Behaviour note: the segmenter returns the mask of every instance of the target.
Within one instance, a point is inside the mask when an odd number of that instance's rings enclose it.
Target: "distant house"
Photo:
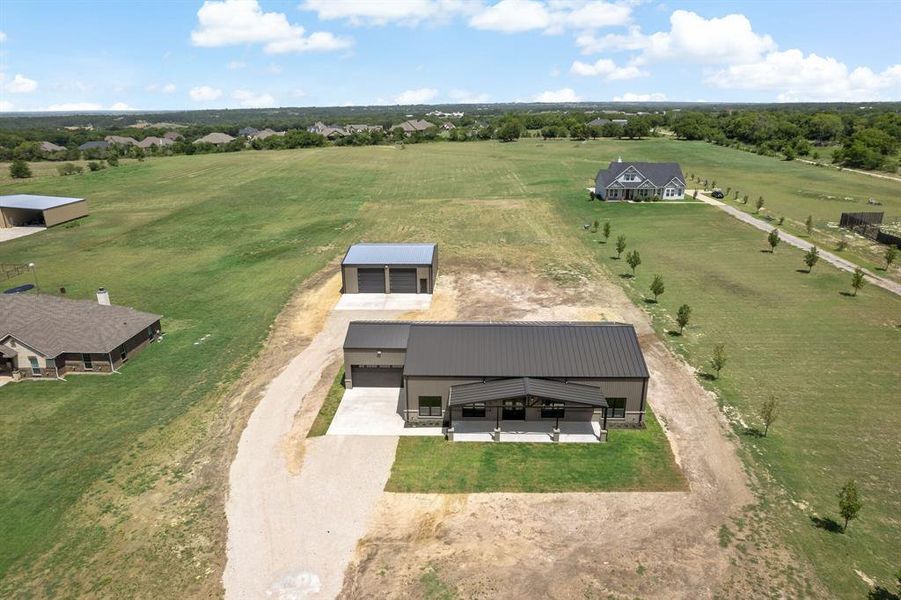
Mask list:
[[[344,129],[348,134],[368,132],[379,131],[383,131],[383,127],[379,125],[357,124],[349,124],[344,127]]]
[[[68,373],[108,373],[117,371],[119,367],[152,342],[159,339],[161,332],[160,315],[142,312],[127,307],[110,305],[107,292],[101,288],[97,295],[97,302],[71,299],[41,294],[0,294],[0,374],[13,375],[28,378],[59,378]]]
[[[415,132],[420,132],[435,127],[435,125],[427,121],[419,119],[413,119],[402,122],[391,129],[401,128],[405,134],[409,135]]]
[[[666,200],[675,200],[684,198],[685,183],[684,176],[679,165],[674,163],[622,162],[622,159],[610,163],[609,168],[598,171],[595,184],[595,197],[609,201],[650,199],[656,197]]]
[[[169,140],[176,141],[183,138],[183,136],[177,132],[173,131],[169,131],[164,134],[164,138]]]
[[[89,141],[79,145],[79,151],[98,150],[107,150],[111,144],[105,141]]]
[[[607,124],[611,122],[609,119],[601,118],[596,118],[586,124],[589,126],[594,127],[600,127]]]
[[[282,136],[286,135],[286,131],[275,131],[268,128],[263,130],[259,131],[252,135],[252,139],[263,140],[273,136]]]
[[[446,122],[442,123],[441,128],[445,130],[452,130],[456,129],[456,127],[453,123],[449,122]]]
[[[82,198],[31,195],[27,194],[17,194],[0,196],[0,228],[35,225],[49,227],[83,217],[88,214],[86,201]]]
[[[194,144],[208,143],[215,145],[224,145],[234,140],[235,138],[227,134],[219,132],[213,132],[202,137],[194,141]]]
[[[243,127],[238,132],[238,136],[244,137],[248,137],[248,138],[252,137],[260,131],[256,128],[250,127]]]
[[[65,152],[67,148],[48,141],[42,141],[39,145],[39,150],[46,153]]]
[[[107,143],[111,145],[126,146],[138,146],[138,141],[131,137],[123,136],[110,135],[103,138]]]
[[[169,146],[175,143],[173,140],[166,138],[161,138],[153,136],[149,136],[138,142],[137,146],[144,149],[148,149],[154,146],[160,147],[164,147]]]
[[[610,121],[615,125],[624,126],[628,123],[628,119],[614,119]]]

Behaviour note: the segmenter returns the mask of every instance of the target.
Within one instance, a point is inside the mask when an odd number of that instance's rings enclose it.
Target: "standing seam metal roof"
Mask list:
[[[346,265],[432,265],[436,244],[432,243],[358,243],[350,247],[341,264]]]
[[[448,406],[455,406],[495,400],[504,400],[532,396],[544,399],[575,403],[598,407],[608,407],[601,389],[597,386],[531,378],[525,378],[512,378],[481,382],[462,384],[451,386],[448,401]]]
[[[406,349],[411,322],[371,321],[356,321],[349,324],[344,344],[344,349]]]
[[[21,194],[0,196],[0,208],[13,208],[37,210],[46,210],[78,202],[84,198],[63,197]]]

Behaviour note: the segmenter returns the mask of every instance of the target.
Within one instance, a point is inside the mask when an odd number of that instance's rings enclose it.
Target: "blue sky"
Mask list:
[[[462,102],[663,100],[680,101],[840,101],[901,100],[901,2],[664,2],[575,0],[233,0],[128,2],[5,0],[0,5],[0,110],[197,109],[201,108]]]

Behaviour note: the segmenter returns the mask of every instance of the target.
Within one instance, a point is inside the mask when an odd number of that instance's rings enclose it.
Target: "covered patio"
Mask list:
[[[586,443],[607,441],[607,403],[599,386],[528,377],[517,377],[451,386],[448,401],[449,426],[447,430],[447,439],[453,441],[571,442]]]

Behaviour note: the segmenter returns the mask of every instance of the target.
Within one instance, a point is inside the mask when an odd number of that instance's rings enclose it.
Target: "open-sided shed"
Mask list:
[[[88,215],[87,204],[83,198],[74,198],[21,194],[0,196],[0,227],[4,228],[33,225],[50,227]]]

